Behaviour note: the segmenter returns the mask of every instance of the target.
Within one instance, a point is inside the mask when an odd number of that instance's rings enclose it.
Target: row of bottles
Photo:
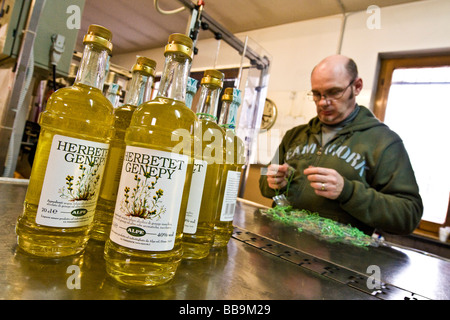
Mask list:
[[[102,26],[91,25],[84,39],[85,48],[74,86],[57,90],[49,99],[46,110],[40,117],[41,133],[22,214],[19,218],[16,227],[19,247],[28,253],[45,257],[60,257],[77,254],[83,250],[89,238],[105,242],[104,255],[107,273],[119,282],[131,286],[151,286],[164,283],[173,278],[181,259],[201,259],[208,255],[212,247],[225,247],[231,237],[233,217],[241,169],[244,162],[242,141],[234,134],[236,110],[240,103],[239,90],[227,88],[222,96],[222,112],[218,119],[217,111],[224,75],[216,70],[207,70],[201,82],[200,96],[196,114],[185,105],[190,68],[193,56],[193,40],[182,34],[172,34],[165,49],[165,62],[156,99],[150,100],[156,62],[140,56],[133,67],[129,88],[122,106],[114,106],[102,94],[105,70],[112,49],[111,32]]]

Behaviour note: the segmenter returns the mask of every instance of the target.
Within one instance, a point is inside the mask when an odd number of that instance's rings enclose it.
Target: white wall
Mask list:
[[[311,70],[322,58],[337,52],[342,24],[342,15],[322,18],[251,31],[237,36],[241,38],[247,35],[261,45],[273,58],[267,96],[277,104],[280,115],[275,125],[269,132],[271,137],[260,133],[259,154],[259,161],[263,163],[269,161],[284,132],[295,125],[307,122],[315,115],[315,105],[306,99],[305,94],[310,88],[309,78]],[[374,15],[365,11],[349,14],[347,18],[342,44],[341,53],[353,58],[359,66],[360,75],[364,81],[364,89],[358,98],[358,103],[371,107],[371,98],[376,76],[378,53],[430,49],[450,48],[450,0],[427,0],[408,4],[381,8],[379,29],[370,29],[367,23]],[[192,70],[202,70],[213,67],[217,44],[215,39],[198,41],[199,54],[194,59]],[[133,65],[136,55],[146,55],[158,61],[157,71],[161,71],[163,64],[163,48],[114,56],[111,61],[128,69]],[[222,41],[217,67],[238,67],[241,59],[234,50]]]

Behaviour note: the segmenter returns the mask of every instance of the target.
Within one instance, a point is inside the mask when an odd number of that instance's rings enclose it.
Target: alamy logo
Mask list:
[[[377,289],[378,290],[382,288],[381,275],[381,270],[379,266],[377,265],[369,265],[366,271],[366,273],[370,274],[372,275],[368,277],[366,284],[368,289],[373,290],[373,289]]]
[[[66,273],[71,274],[68,278],[66,282],[66,284],[67,288],[71,290],[76,289],[81,289],[81,283],[80,278],[81,280],[81,274],[80,267],[77,265],[71,265],[67,267]]]
[[[79,30],[81,25],[81,10],[79,6],[75,5],[71,5],[67,7],[66,12],[69,15],[66,21],[66,25],[68,29],[73,30],[71,29],[75,29]]]
[[[367,18],[366,23],[366,25],[368,29],[372,30],[377,29],[381,29],[381,10],[379,6],[375,5],[372,5],[367,8],[366,13],[371,15]]]

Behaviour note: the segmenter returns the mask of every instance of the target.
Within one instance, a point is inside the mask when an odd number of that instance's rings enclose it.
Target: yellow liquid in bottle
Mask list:
[[[181,157],[181,152],[187,157],[188,163],[186,170],[184,185],[177,185],[170,188],[165,188],[162,197],[175,200],[169,195],[174,192],[181,192],[178,220],[172,222],[177,225],[170,250],[150,250],[142,243],[142,249],[137,249],[130,244],[123,245],[113,241],[113,237],[122,230],[114,227],[118,222],[118,208],[128,199],[130,204],[133,199],[125,198],[121,189],[124,172],[122,174],[113,226],[110,237],[105,246],[105,253],[106,267],[108,274],[118,282],[131,287],[153,286],[162,284],[172,279],[182,258],[182,239],[185,215],[193,167],[193,143],[192,135],[198,120],[195,114],[181,102],[166,98],[158,97],[152,101],[147,102],[138,107],[133,116],[132,122],[127,132],[126,137],[127,149],[134,146],[133,150],[144,147],[149,153],[153,151],[171,153]],[[130,219],[134,224],[143,223],[145,219],[121,215],[120,219]],[[129,241],[142,241],[143,236],[129,237],[125,234]],[[130,227],[125,228],[136,235],[136,230],[143,232],[142,228],[138,229]],[[142,182],[144,178],[136,173],[136,179]],[[163,220],[168,212],[162,212],[159,217]],[[159,181],[155,177],[149,180],[159,185]],[[186,147],[183,151],[178,147],[184,142]],[[161,220],[155,219],[151,220],[156,223]],[[165,231],[161,231],[161,236],[165,236]],[[161,164],[162,156],[159,161]]]
[[[223,166],[223,160],[224,144],[217,141],[223,141],[225,133],[221,127],[216,122],[205,119],[200,119],[202,131],[202,147],[203,159],[207,164],[207,168],[203,188],[203,194],[201,198],[201,202],[196,231],[192,232],[185,230],[183,237],[183,248],[184,250],[183,259],[201,259],[207,257],[214,242],[214,222],[218,204],[217,200],[219,195],[220,187],[220,173]],[[195,186],[191,186],[192,193]]]
[[[232,211],[228,214],[233,216],[235,208],[232,201],[230,202],[229,209],[224,202],[227,182],[227,178],[230,174],[236,176],[236,172],[240,174],[245,160],[244,151],[244,145],[241,139],[235,135],[233,131],[227,128],[225,137],[226,155],[226,162],[221,171],[220,190],[218,201],[218,205],[216,214],[214,232],[214,242],[213,247],[218,248],[225,247],[228,243],[231,237],[233,230],[233,223],[232,218],[225,218],[229,221],[224,221],[222,214],[222,211]],[[233,163],[230,163],[231,158]]]
[[[19,217],[16,227],[19,247],[31,254],[46,257],[59,257],[77,254],[83,250],[87,242],[90,225],[86,225],[78,227],[53,227],[36,223],[36,217],[47,169],[58,172],[58,168],[51,167],[47,168],[52,141],[55,135],[103,143],[108,143],[111,136],[111,129],[113,121],[113,111],[112,106],[99,89],[78,83],[71,87],[63,88],[55,92],[48,101],[46,111],[42,113],[40,119],[41,131],[24,206],[24,213]]]
[[[95,212],[93,226],[90,232],[90,238],[100,241],[106,241],[109,237],[109,235],[113,218],[122,167],[122,165],[125,149],[125,133],[130,124],[132,116],[137,106],[127,105],[123,105],[114,110],[115,120],[114,124],[115,132],[110,144],[110,148],[107,162],[105,168],[104,175]]]

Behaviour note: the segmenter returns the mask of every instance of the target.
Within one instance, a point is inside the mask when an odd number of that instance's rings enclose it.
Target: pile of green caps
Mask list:
[[[332,242],[344,243],[354,245],[359,247],[378,246],[378,242],[358,229],[350,225],[346,225],[330,219],[322,217],[317,213],[315,213],[305,210],[294,209],[290,206],[277,206],[269,209],[261,209],[261,212],[275,220],[287,225],[296,227],[299,232],[305,231],[314,235],[321,239]]]

